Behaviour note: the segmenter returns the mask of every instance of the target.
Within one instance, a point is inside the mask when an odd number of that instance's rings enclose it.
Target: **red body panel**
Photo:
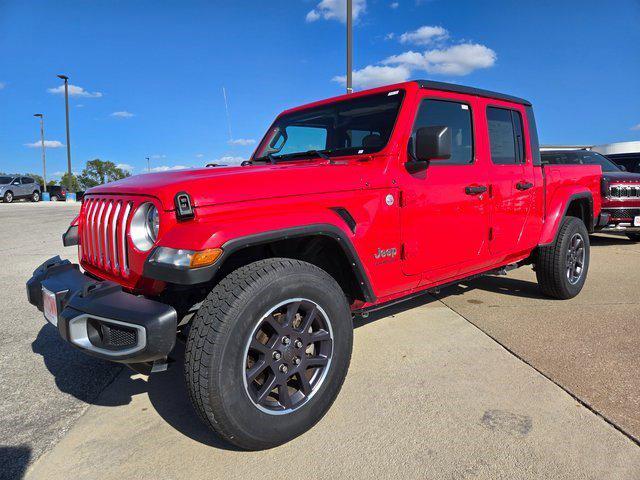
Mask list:
[[[239,167],[208,168],[141,175],[90,189],[80,214],[80,240],[85,240],[91,205],[96,199],[131,202],[132,209],[144,201],[152,201],[161,211],[161,226],[156,245],[193,250],[220,247],[230,240],[258,233],[315,224],[330,224],[340,228],[358,253],[378,303],[526,258],[538,244],[551,242],[572,193],[590,194],[593,198],[594,217],[600,211],[599,174],[593,167],[552,168],[544,175],[542,167],[533,165],[530,140],[526,134],[526,161],[523,165],[501,166],[491,164],[486,113],[486,105],[498,105],[521,111],[526,132],[528,125],[523,105],[466,94],[422,89],[415,83],[407,83],[354,94],[350,97],[404,88],[405,97],[388,145],[375,155],[358,155],[333,158],[331,162],[321,159]],[[420,173],[410,174],[404,165],[407,160],[407,145],[420,99],[430,96],[467,102],[472,108],[474,136],[474,163],[464,166],[432,164]],[[127,275],[87,258],[81,251],[82,266],[94,275],[118,282],[130,289],[152,294],[161,290],[164,284],[142,278],[142,267],[148,254],[135,249],[127,234],[129,262]],[[174,212],[174,196],[181,191],[189,192],[195,208],[195,219],[177,223]],[[354,234],[332,207],[346,207],[358,226]],[[486,185],[489,189],[486,194],[475,196],[464,194],[467,185]],[[524,193],[516,189],[516,183],[526,181],[535,185]],[[377,255],[378,250],[394,250],[398,253],[390,257]],[[344,98],[338,97],[313,104],[329,103]],[[106,228],[110,228],[112,219],[107,218]]]

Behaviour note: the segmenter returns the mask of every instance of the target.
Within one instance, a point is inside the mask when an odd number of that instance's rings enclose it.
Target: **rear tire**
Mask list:
[[[53,195],[50,197],[50,201],[55,202],[59,200],[57,195]]]
[[[353,330],[351,313],[343,291],[331,276],[316,266],[294,259],[274,258],[255,262],[235,270],[214,287],[197,312],[188,336],[185,354],[185,376],[192,404],[204,422],[225,440],[241,448],[249,450],[267,449],[284,443],[307,431],[323,417],[339,393],[349,366],[352,348]]]
[[[640,233],[630,232],[631,233],[626,233],[626,236],[631,240],[635,242],[640,242]]]
[[[33,201],[31,202],[36,202],[36,203],[40,201],[40,192],[38,191],[34,191],[36,192],[33,192],[31,200]]]
[[[590,251],[589,237],[588,232],[582,220],[574,217],[565,217],[562,221],[555,241],[549,246],[540,247],[536,263],[536,276],[541,289],[545,295],[559,299],[569,299],[575,297],[582,289],[586,280],[589,265]]]
[[[3,200],[4,203],[12,203],[14,199],[13,193],[11,191],[7,191],[4,195]]]

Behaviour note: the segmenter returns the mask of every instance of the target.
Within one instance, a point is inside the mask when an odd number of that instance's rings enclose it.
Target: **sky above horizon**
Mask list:
[[[96,158],[112,161],[135,174],[146,171],[146,156],[155,170],[204,165],[209,162],[235,162],[248,158],[275,116],[285,108],[344,93],[345,43],[344,0],[274,0],[263,2],[116,0],[37,1],[0,0],[0,171],[42,173],[37,112],[45,115],[48,177],[59,178],[66,168],[64,97],[56,73],[70,76],[70,115],[73,170],[79,172],[87,161]],[[534,104],[542,144],[598,144],[640,139],[640,0],[570,1],[354,0],[354,85],[356,89],[420,78],[470,85],[527,98]],[[225,111],[223,87],[226,93],[229,113]]]

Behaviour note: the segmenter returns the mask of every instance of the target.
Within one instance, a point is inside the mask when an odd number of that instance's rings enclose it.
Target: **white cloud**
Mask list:
[[[439,41],[447,39],[449,35],[448,31],[442,27],[438,26],[423,26],[414,31],[406,32],[399,36],[400,42],[404,44],[407,43],[419,45],[427,45],[437,41]]]
[[[632,127],[631,128],[630,130],[635,131],[640,131],[640,123]]]
[[[120,163],[116,165],[116,167],[126,171],[131,172],[136,168],[134,166],[124,163]]]
[[[86,106],[83,104],[77,104],[76,107],[79,108],[83,108]]]
[[[4,89],[6,87],[6,83],[2,82],[0,82],[0,90]]]
[[[399,2],[393,2],[390,4],[390,8],[393,9],[397,9],[399,6]]]
[[[69,96],[72,97],[100,98],[104,95],[100,92],[90,92],[81,87],[70,84],[68,86]],[[46,91],[53,94],[64,94],[64,84],[54,88],[50,88]]]
[[[199,153],[195,155],[197,159],[198,157],[199,159],[204,157],[205,155],[201,153]]]
[[[154,159],[162,159],[167,157],[167,155],[165,154],[154,154],[149,156],[151,157],[149,158]]]
[[[192,167],[182,165],[178,165],[170,166],[162,165],[164,166],[159,166],[151,168],[151,172],[162,172],[174,170],[178,170],[191,168]]]
[[[52,149],[65,147],[65,145],[59,141],[55,140],[45,140],[44,142],[45,148],[52,148]],[[30,148],[41,148],[41,141],[37,141],[32,143],[23,144],[26,146]]]
[[[346,0],[321,0],[316,6],[315,8],[307,13],[306,18],[306,22],[313,22],[320,19],[331,20],[337,20],[343,23],[346,23]],[[366,0],[353,0],[352,4],[353,20],[356,21],[366,10]]]
[[[110,116],[118,118],[130,118],[136,115],[132,113],[127,111],[117,111],[112,113],[111,112]]]
[[[231,145],[235,145],[244,146],[251,145],[255,143],[255,139],[247,139],[240,138],[236,139],[232,139],[227,142]]]
[[[355,89],[364,89],[407,81],[411,74],[411,70],[403,65],[393,66],[378,66],[370,65],[359,70],[355,70],[352,75],[353,85]],[[346,84],[346,76],[337,76],[332,79],[344,85]]]
[[[427,72],[432,73],[451,75],[466,75],[475,70],[492,67],[496,63],[497,55],[493,50],[483,45],[466,43],[457,45],[444,49],[427,51],[424,55],[425,59],[428,63]]]
[[[477,69],[488,68],[495,64],[498,55],[493,50],[483,45],[466,43],[456,45],[446,48],[429,50],[422,53],[410,51],[389,57],[381,62],[385,65],[403,66],[410,69],[422,70],[428,73],[459,76],[467,75]]]
[[[384,38],[386,40],[392,40],[395,36],[395,35],[392,31],[391,33],[387,33]]]

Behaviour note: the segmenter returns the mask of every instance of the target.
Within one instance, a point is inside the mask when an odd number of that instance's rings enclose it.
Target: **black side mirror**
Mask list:
[[[415,140],[415,160],[407,162],[405,166],[410,173],[416,173],[427,168],[429,162],[433,160],[445,160],[451,158],[451,150],[452,144],[451,131],[448,126],[430,126],[420,128],[416,131]]]
[[[626,166],[622,165],[619,165],[620,170],[624,171],[625,173],[627,170]]]
[[[422,161],[440,160],[449,159],[451,155],[452,140],[451,131],[448,126],[431,126],[419,128],[416,133],[416,145],[415,152],[417,160]]]

